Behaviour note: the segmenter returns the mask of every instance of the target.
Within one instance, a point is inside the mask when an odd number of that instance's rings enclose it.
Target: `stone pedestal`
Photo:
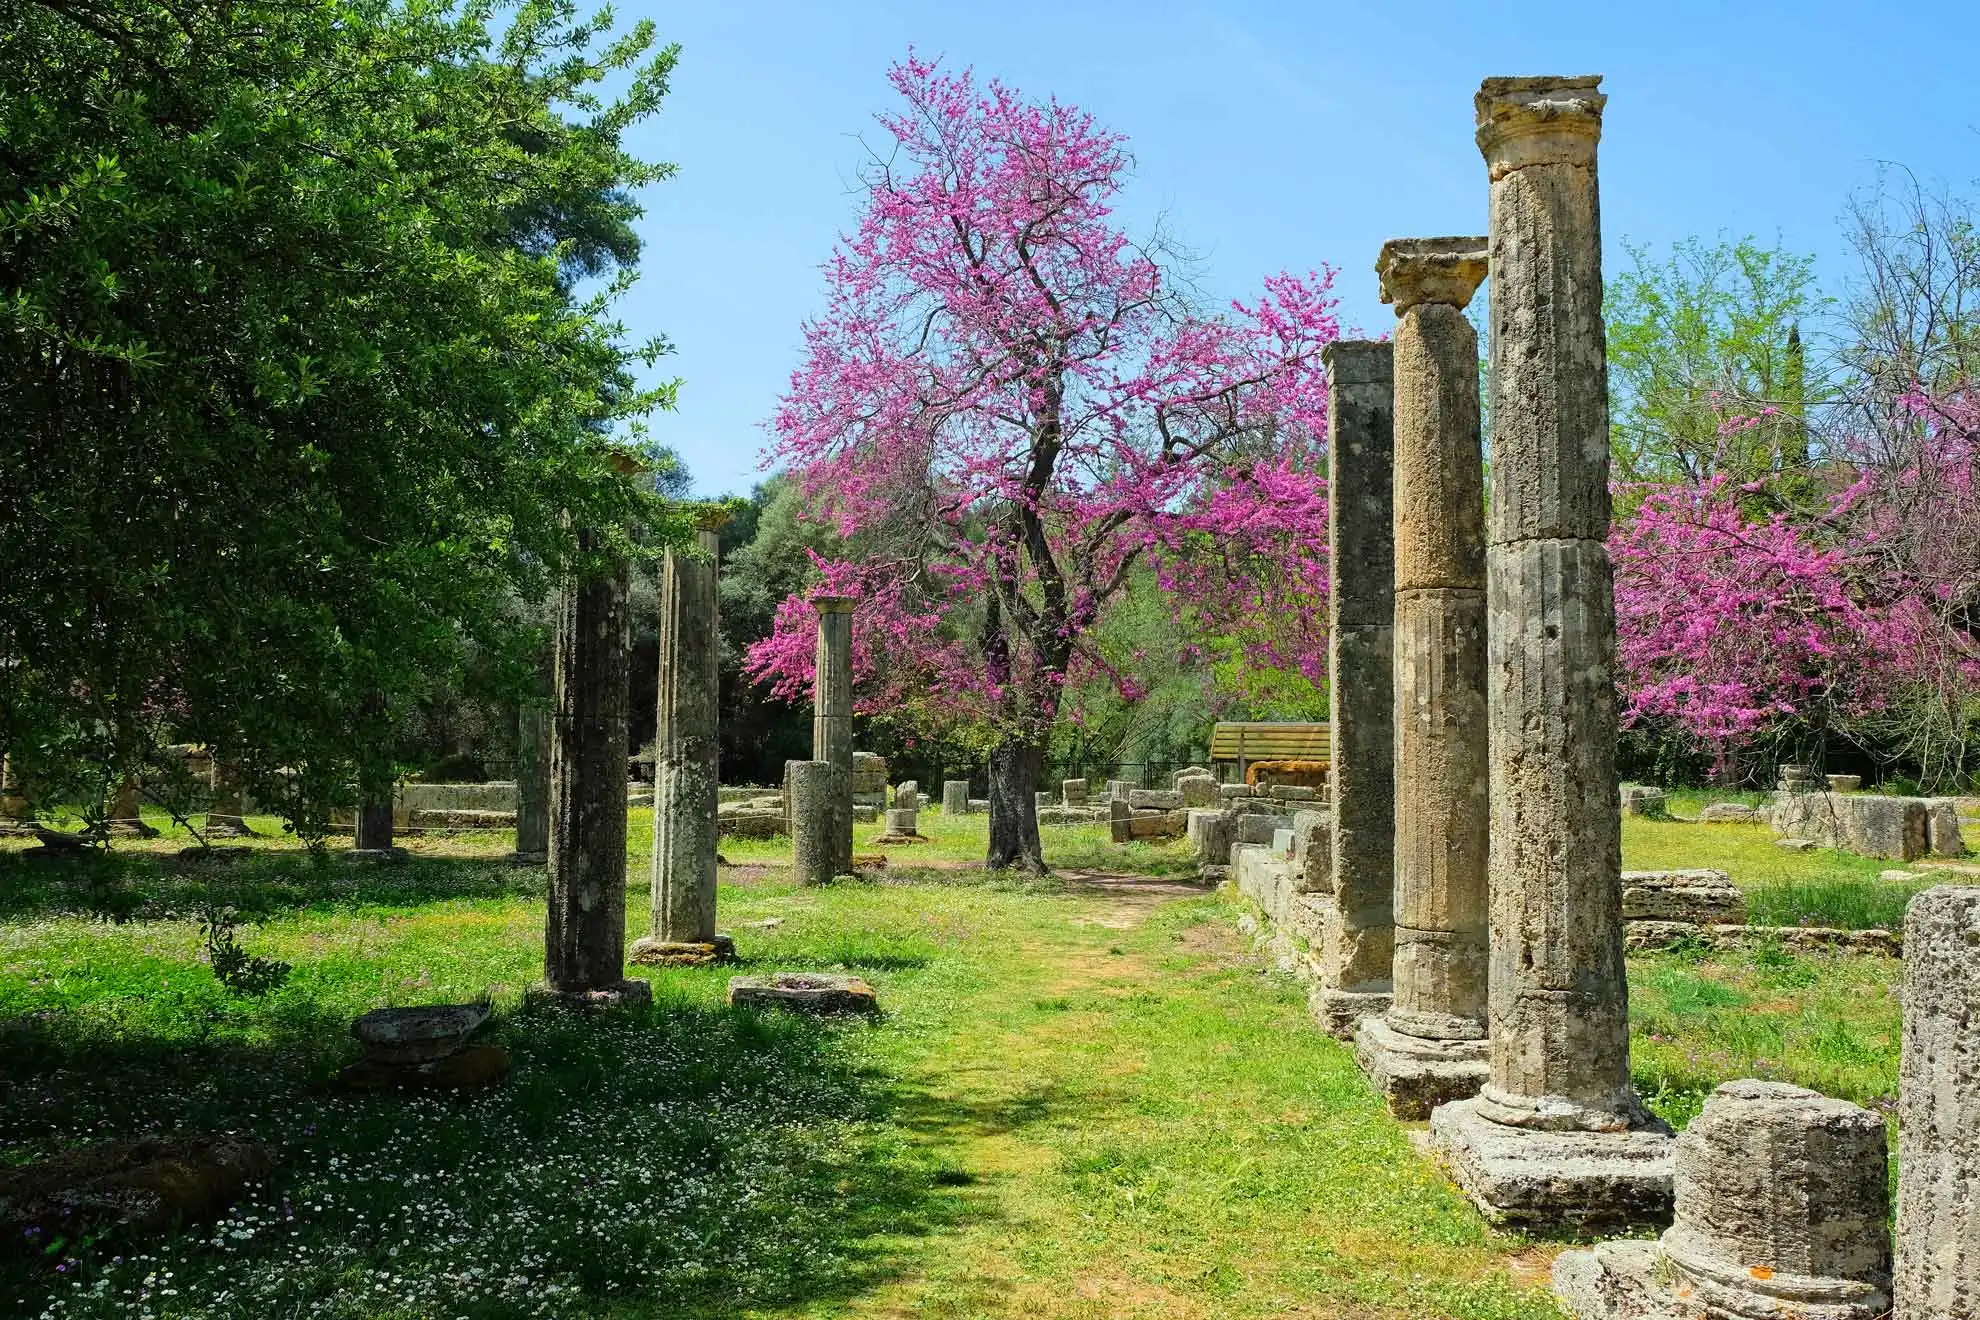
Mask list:
[[[569,583],[561,596],[554,657],[549,879],[544,995],[582,1007],[650,999],[650,986],[624,977],[627,815],[626,788],[629,651],[629,568],[621,560],[605,570]],[[597,553],[597,538],[581,532],[578,552],[585,558]]]
[[[1484,503],[1475,335],[1462,311],[1488,270],[1485,238],[1398,239],[1385,244],[1377,264],[1383,298],[1396,306],[1395,371],[1395,909],[1394,1002],[1382,1022],[1364,1022],[1356,1039],[1358,1060],[1400,1118],[1424,1119],[1435,1105],[1472,1096],[1486,1080],[1487,856],[1487,724],[1485,682]]]
[[[786,771],[793,853],[793,880],[802,885],[826,884],[850,868],[850,854],[841,865],[833,834],[837,828],[837,799],[846,792],[849,781],[839,768],[829,761],[787,762]]]
[[[695,556],[668,549],[662,574],[656,722],[654,828],[651,867],[650,939],[658,945],[710,945],[717,939],[716,918],[719,781],[719,626],[718,581],[719,531],[727,515],[717,510],[701,518]]]
[[[211,761],[211,805],[205,817],[204,827],[207,837],[253,837],[256,833],[247,824],[243,815],[243,786],[239,763],[231,760],[224,761],[216,757]]]
[[[1980,888],[1947,886],[1924,891],[1912,900],[1905,919],[1902,1047],[1899,1096],[1899,1182],[1894,1296],[1900,1320],[1969,1320],[1980,1313],[1980,956]]]
[[[1602,97],[1595,78],[1494,78],[1477,94],[1478,141],[1490,171],[1492,462],[1487,538],[1487,704],[1489,731],[1490,1079],[1477,1098],[1442,1106],[1432,1117],[1432,1142],[1461,1185],[1490,1219],[1547,1229],[1663,1222],[1670,1211],[1671,1137],[1635,1097],[1629,1073],[1616,771],[1615,622],[1609,557],[1609,446],[1596,171]]]
[[[1387,1008],[1393,950],[1394,804],[1393,685],[1394,565],[1392,520],[1393,418],[1392,344],[1341,340],[1323,350],[1329,374],[1330,588],[1329,664],[1333,754],[1333,892],[1338,915],[1322,939],[1321,977],[1312,997],[1315,1014],[1330,1033],[1351,1039],[1357,1020]]]
[[[109,834],[143,838],[157,837],[159,831],[142,820],[139,802],[138,783],[136,775],[126,774],[119,779],[106,809],[105,829]]]
[[[851,870],[853,811],[853,749],[851,645],[853,598],[821,595],[811,600],[819,616],[814,683],[813,760],[829,762],[839,769],[832,805],[833,813],[830,837],[834,874]]]
[[[1062,780],[1061,789],[1061,803],[1069,807],[1086,805],[1088,798],[1088,784],[1084,778]]]
[[[516,850],[507,859],[517,865],[543,865],[548,861],[550,777],[552,721],[548,705],[548,674],[539,675],[540,687],[517,712]]]
[[[1881,1117],[1854,1105],[1783,1083],[1747,1080],[1723,1084],[1676,1143],[1675,1222],[1658,1243],[1618,1242],[1561,1255],[1552,1274],[1564,1310],[1576,1320],[1875,1320],[1890,1313],[1886,1127]]]
[[[953,817],[967,814],[970,808],[969,785],[968,780],[948,780],[943,782],[942,791],[942,812],[945,817]]]
[[[914,809],[889,808],[884,813],[883,827],[884,832],[879,841],[894,841],[920,838],[918,832],[918,811]]]

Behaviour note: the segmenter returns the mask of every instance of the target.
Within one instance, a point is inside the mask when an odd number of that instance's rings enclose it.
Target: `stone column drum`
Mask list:
[[[1552,1274],[1563,1310],[1578,1320],[1675,1320],[1681,1317],[1724,1317],[1736,1320],[1875,1320],[1889,1314],[1891,1275],[1886,1128],[1883,1118],[1863,1108],[1785,1083],[1742,1079],[1720,1085],[1676,1143],[1675,1221],[1658,1242],[1624,1240],[1561,1255]]]
[[[1980,888],[1946,886],[1927,890],[1910,901],[1904,931],[1903,1023],[1899,1091],[1899,1180],[1894,1298],[1898,1320],[1969,1320],[1980,1313]]]
[[[1385,1017],[1363,1019],[1356,1036],[1358,1059],[1398,1117],[1424,1120],[1438,1104],[1475,1095],[1489,1073],[1487,1043],[1487,734],[1485,682],[1484,504],[1476,336],[1462,311],[1487,273],[1487,238],[1396,239],[1384,245],[1377,263],[1382,298],[1396,307],[1395,362],[1395,938],[1393,1003]]]
[[[1671,1195],[1671,1137],[1642,1107],[1629,1082],[1616,770],[1615,617],[1607,551],[1609,446],[1596,166],[1602,106],[1598,78],[1488,78],[1477,96],[1477,139],[1489,168],[1492,466],[1487,541],[1491,1078],[1476,1099],[1443,1105],[1432,1116],[1432,1141],[1471,1198],[1496,1222],[1579,1230],[1667,1219]]]
[[[814,685],[813,759],[841,767],[838,790],[844,800],[833,799],[834,822],[830,838],[833,849],[833,875],[851,870],[853,813],[852,786],[853,754],[851,640],[853,597],[819,596],[811,600],[819,616]]]
[[[840,794],[849,792],[849,776],[830,761],[817,760],[805,762],[794,761],[786,763],[786,782],[793,852],[793,880],[800,885],[820,885],[829,883],[839,874],[834,837],[838,819],[836,802]]]
[[[694,556],[668,549],[662,573],[656,723],[655,785],[649,934],[632,945],[631,960],[644,964],[702,963],[733,955],[733,940],[716,932],[719,777],[719,533],[727,512],[713,509],[701,517]]]
[[[544,994],[578,1004],[602,1005],[650,1000],[650,984],[624,976],[627,813],[626,797],[629,648],[629,567],[622,559],[603,571],[584,576],[566,586],[560,602],[553,669],[553,728],[550,775],[549,887]],[[585,532],[578,537],[581,560],[596,554],[596,538]]]
[[[944,780],[942,787],[942,814],[946,817],[954,817],[969,813],[969,780]]]
[[[1313,1010],[1327,1031],[1351,1039],[1359,1020],[1388,1008],[1393,947],[1394,809],[1393,683],[1394,577],[1392,486],[1393,458],[1393,351],[1390,343],[1341,340],[1322,353],[1329,372],[1330,602],[1329,660],[1334,802],[1332,829],[1333,898],[1321,936],[1321,977],[1312,997]]]

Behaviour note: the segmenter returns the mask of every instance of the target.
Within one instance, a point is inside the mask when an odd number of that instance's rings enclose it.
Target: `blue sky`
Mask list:
[[[797,358],[802,321],[822,305],[819,265],[854,214],[853,175],[889,94],[883,71],[909,47],[1081,106],[1127,137],[1138,164],[1122,208],[1128,225],[1143,228],[1157,216],[1200,256],[1199,283],[1218,298],[1250,294],[1265,273],[1335,265],[1345,323],[1380,332],[1392,317],[1376,299],[1372,262],[1384,238],[1484,231],[1485,173],[1471,136],[1471,96],[1484,75],[1600,72],[1609,97],[1601,159],[1606,262],[1616,269],[1624,239],[1662,246],[1689,234],[1750,233],[1816,254],[1824,286],[1839,288],[1850,268],[1838,221],[1851,191],[1873,181],[1879,161],[1897,162],[1956,192],[1980,191],[1980,4],[1348,4],[878,3],[714,3],[620,6],[621,20],[648,17],[684,51],[666,108],[631,140],[638,153],[678,163],[678,178],[648,192],[642,281],[621,309],[634,337],[664,332],[678,347],[659,374],[683,378],[679,411],[654,418],[656,437],[682,453],[703,496],[745,491],[758,477],[764,423]]]

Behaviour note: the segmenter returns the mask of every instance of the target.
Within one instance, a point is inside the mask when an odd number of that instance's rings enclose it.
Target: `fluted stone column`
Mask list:
[[[1578,1229],[1667,1219],[1671,1202],[1671,1137],[1642,1107],[1630,1084],[1622,933],[1613,588],[1605,541],[1609,528],[1609,442],[1596,166],[1603,96],[1589,78],[1488,78],[1477,97],[1478,142],[1489,169],[1492,467],[1487,533],[1487,667],[1491,814],[1489,829],[1491,1078],[1477,1098],[1441,1106],[1432,1117],[1432,1138],[1461,1185],[1495,1221]]]
[[[1393,1002],[1385,1017],[1363,1019],[1356,1036],[1358,1059],[1399,1117],[1423,1120],[1438,1104],[1475,1095],[1487,1076],[1487,776],[1486,763],[1484,505],[1476,336],[1462,311],[1487,271],[1487,238],[1396,239],[1384,245],[1377,266],[1382,298],[1396,307],[1395,360],[1395,935]]]
[[[1967,1320],[1980,1314],[1980,956],[1980,888],[1943,885],[1913,897],[1905,919],[1902,1047],[1899,1080],[1899,1176],[1894,1295],[1898,1320]]]
[[[584,1005],[650,1000],[650,985],[624,975],[627,813],[626,797],[629,648],[629,567],[622,559],[606,571],[568,584],[561,599],[553,671],[548,913],[544,993]],[[595,551],[593,535],[580,533],[580,554]]]
[[[707,962],[733,953],[732,941],[716,932],[716,909],[719,779],[719,626],[718,581],[719,532],[728,515],[719,509],[704,516],[698,530],[698,557],[667,550],[661,585],[650,935],[634,944],[631,959],[640,963]]]
[[[841,770],[835,781],[831,841],[833,875],[851,871],[853,813],[852,790],[853,749],[851,648],[853,597],[817,596],[812,601],[819,617],[814,686],[813,760],[829,762]]]
[[[1351,1039],[1359,1020],[1388,1008],[1393,948],[1394,790],[1392,641],[1394,628],[1393,477],[1393,348],[1387,342],[1341,341],[1323,350],[1329,374],[1330,590],[1329,660],[1334,803],[1332,822],[1333,905],[1323,924],[1320,981],[1312,996],[1313,1011],[1330,1034]]]

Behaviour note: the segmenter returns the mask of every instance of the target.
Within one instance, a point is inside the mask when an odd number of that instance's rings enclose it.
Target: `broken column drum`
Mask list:
[[[718,580],[719,534],[727,513],[712,510],[701,518],[693,555],[668,548],[661,582],[650,940],[663,944],[709,944],[715,942],[719,784],[719,625]]]
[[[629,567],[623,559],[568,584],[560,600],[553,670],[553,730],[550,767],[549,892],[544,989],[555,995],[589,1003],[649,998],[648,983],[624,978],[627,811],[626,803],[629,648]],[[580,563],[598,553],[595,534],[579,533]]]
[[[819,596],[811,599],[819,617],[814,682],[813,760],[829,762],[840,769],[836,790],[844,800],[833,799],[834,819],[831,837],[834,875],[851,869],[853,812],[852,791],[853,753],[851,650],[853,597]]]
[[[1393,945],[1394,783],[1392,638],[1394,626],[1393,482],[1393,349],[1390,343],[1341,340],[1323,350],[1330,379],[1328,411],[1330,574],[1329,662],[1334,801],[1332,851],[1334,912],[1322,934],[1321,979],[1312,1003],[1316,1014],[1333,1035],[1351,1037],[1360,1018],[1381,1013],[1388,1005]]]
[[[849,777],[830,761],[815,760],[806,762],[795,761],[786,763],[786,782],[793,853],[793,880],[800,885],[825,885],[841,873],[834,841],[837,824],[837,798],[849,790]]]
[[[1488,78],[1476,97],[1478,142],[1490,172],[1491,494],[1487,522],[1487,710],[1488,714],[1491,1076],[1478,1098],[1441,1106],[1432,1117],[1432,1138],[1473,1200],[1494,1220],[1559,1228],[1661,1221],[1670,1211],[1671,1165],[1669,1130],[1648,1116],[1630,1085],[1621,903],[1613,586],[1605,540],[1610,526],[1609,443],[1596,158],[1603,103],[1598,78]]]
[[[1485,687],[1484,496],[1477,381],[1477,340],[1463,310],[1487,272],[1487,238],[1398,239],[1384,245],[1377,265],[1382,297],[1396,307],[1394,516],[1395,596],[1395,931],[1393,1004],[1383,1018],[1364,1019],[1357,1034],[1357,1055],[1398,1116],[1421,1120],[1438,1104],[1475,1095],[1487,1076],[1487,725]]]

